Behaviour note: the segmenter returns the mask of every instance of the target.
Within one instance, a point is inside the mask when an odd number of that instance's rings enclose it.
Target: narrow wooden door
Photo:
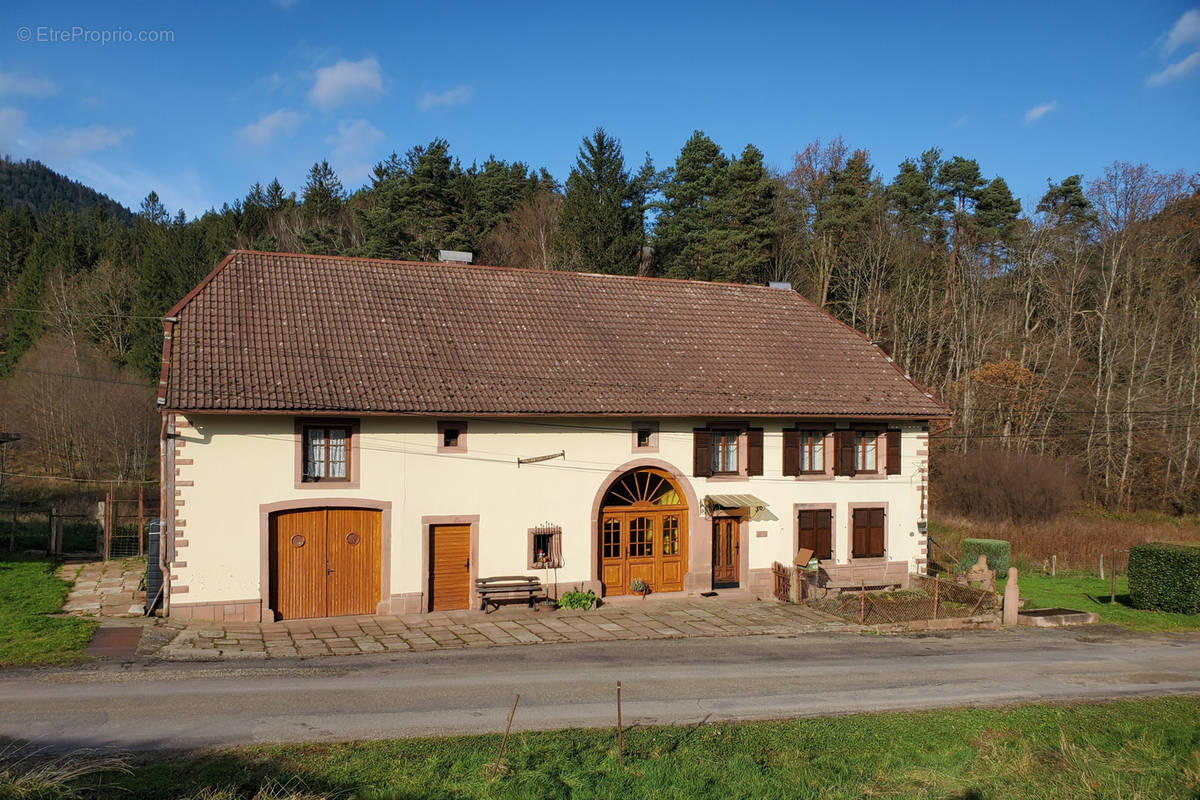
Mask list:
[[[739,585],[739,518],[719,517],[713,520],[713,588],[731,588]]]
[[[380,512],[360,509],[330,509],[327,513],[326,529],[327,569],[327,615],[334,616],[376,613],[380,595],[380,572],[378,555],[380,551]]]
[[[276,514],[272,521],[270,556],[270,606],[283,620],[326,616],[326,510],[318,509]]]
[[[832,559],[832,512],[828,510],[801,510],[799,514],[799,549],[808,549],[813,551],[815,557],[819,560],[827,560]]]
[[[470,525],[437,525],[430,528],[429,561],[429,581],[430,611],[465,609],[469,607],[470,597]]]
[[[883,508],[854,509],[853,516],[852,556],[857,557],[883,557],[885,553],[885,517]]]

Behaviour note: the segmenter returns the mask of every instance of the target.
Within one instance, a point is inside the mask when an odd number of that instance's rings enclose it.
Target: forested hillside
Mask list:
[[[0,162],[0,207],[7,209],[27,208],[37,217],[54,206],[70,212],[80,212],[93,207],[102,207],[105,212],[126,222],[130,221],[132,212],[115,201],[91,188],[60,174],[54,172],[40,162],[31,160],[13,161],[7,154]]]
[[[367,188],[349,195],[327,162],[315,163],[304,185],[291,192],[276,181],[252,186],[245,197],[193,220],[170,215],[152,192],[129,222],[96,204],[78,211],[54,206],[34,216],[25,207],[0,211],[0,374],[7,378],[0,427],[16,422],[62,440],[45,407],[28,399],[56,380],[85,398],[157,376],[161,329],[158,318],[234,247],[429,260],[442,248],[474,251],[477,263],[753,283],[781,279],[881,345],[902,367],[948,402],[958,415],[953,429],[938,436],[942,452],[972,455],[994,448],[1028,454],[1039,463],[1070,467],[1088,498],[1113,506],[1197,510],[1200,499],[1200,178],[1115,161],[1101,176],[1064,175],[1050,183],[1036,208],[1022,208],[994,165],[931,149],[905,160],[886,184],[868,154],[837,140],[803,145],[786,173],[771,173],[755,146],[731,154],[697,131],[667,167],[627,161],[616,138],[599,129],[582,143],[575,166],[562,183],[536,166],[494,159],[464,166],[440,139],[379,163]],[[124,451],[125,434],[105,449],[124,454],[85,459],[70,455],[79,444],[38,440],[39,471],[89,478],[132,477],[153,464],[153,451],[140,461]],[[100,353],[103,368],[79,353]]]

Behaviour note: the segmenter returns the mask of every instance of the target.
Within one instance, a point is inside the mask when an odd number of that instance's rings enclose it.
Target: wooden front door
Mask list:
[[[713,588],[730,588],[739,586],[739,572],[740,550],[739,535],[740,519],[735,517],[719,517],[713,519]]]
[[[864,557],[883,557],[885,553],[885,516],[883,508],[860,508],[853,511],[852,555],[857,558]]]
[[[271,523],[269,600],[271,607],[281,619],[292,619],[376,613],[380,598],[381,512],[375,510],[332,508],[282,512],[273,515]]]
[[[437,525],[430,528],[429,558],[429,610],[436,611],[467,609],[470,603],[470,525]]]
[[[799,512],[799,549],[807,549],[813,551],[814,556],[819,560],[829,560],[833,558],[832,549],[832,511],[827,510],[803,510]]]
[[[627,594],[633,581],[640,578],[653,592],[682,591],[687,560],[687,507],[669,475],[656,468],[631,471],[614,484],[605,495],[600,520],[600,576],[603,593],[608,596]]]

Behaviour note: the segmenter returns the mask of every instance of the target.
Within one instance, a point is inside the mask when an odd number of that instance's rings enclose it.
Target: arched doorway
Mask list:
[[[629,593],[631,582],[640,578],[654,591],[682,591],[687,567],[688,527],[688,508],[683,494],[671,476],[663,470],[651,467],[632,470],[623,475],[610,486],[602,501],[599,520],[600,560],[600,578],[604,595],[612,596]]]

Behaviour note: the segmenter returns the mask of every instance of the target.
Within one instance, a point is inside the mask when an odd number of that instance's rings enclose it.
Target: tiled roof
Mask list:
[[[862,336],[792,291],[753,286],[532,270],[235,251],[168,315],[175,317],[163,398],[168,409],[404,413],[450,415],[593,415],[700,416],[809,415],[929,418],[949,416],[948,408],[930,397]]]

